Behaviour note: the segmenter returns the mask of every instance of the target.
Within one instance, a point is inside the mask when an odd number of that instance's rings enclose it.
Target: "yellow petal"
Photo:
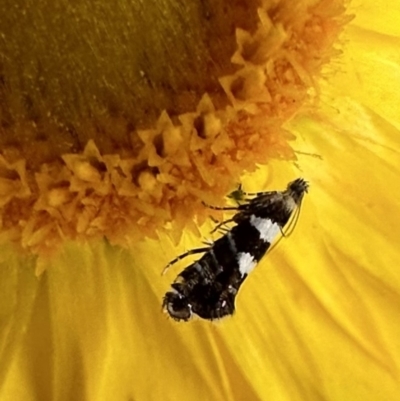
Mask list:
[[[294,148],[299,159],[294,164],[276,162],[244,182],[247,190],[281,188],[295,176],[303,176],[311,182],[310,192],[304,201],[297,228],[291,237],[283,240],[260,264],[247,280],[238,297],[236,316],[214,324],[198,320],[187,324],[172,322],[161,313],[160,299],[181,266],[160,277],[161,268],[177,254],[169,238],[135,245],[132,252],[123,251],[104,243],[81,246],[70,243],[37,283],[32,275],[20,276],[29,263],[18,264],[7,251],[1,267],[10,269],[2,281],[7,301],[1,304],[2,327],[11,327],[3,337],[0,398],[6,400],[106,400],[110,399],[147,400],[169,399],[210,400],[398,400],[400,392],[400,324],[400,288],[398,239],[400,223],[399,208],[399,118],[395,111],[400,99],[395,88],[399,59],[389,57],[396,50],[387,35],[398,35],[394,24],[386,26],[373,11],[368,19],[355,20],[348,32],[348,40],[342,60],[343,74],[327,73],[328,83],[321,85],[321,107],[293,119],[289,128],[297,137]],[[181,247],[187,249],[198,245],[198,239],[184,232]],[[383,2],[365,2],[362,10],[388,11]],[[363,43],[361,32],[371,26],[382,35],[377,43],[375,33]],[[386,15],[388,20],[398,21],[400,14],[395,4]],[[384,49],[376,49],[376,43],[385,44]]]

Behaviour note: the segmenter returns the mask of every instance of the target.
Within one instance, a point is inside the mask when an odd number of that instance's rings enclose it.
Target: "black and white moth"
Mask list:
[[[179,274],[171,286],[173,290],[166,293],[163,300],[163,308],[173,319],[187,321],[195,314],[204,319],[212,320],[233,314],[235,310],[235,298],[242,283],[265,254],[273,241],[283,230],[293,213],[300,205],[304,195],[308,189],[308,183],[300,178],[289,183],[285,191],[276,191],[255,193],[252,198],[244,198],[244,203],[235,207],[219,208],[225,210],[231,210],[236,212],[232,218],[219,224],[213,231],[219,229],[224,233],[219,239],[205,247],[191,250],[171,261],[166,268],[187,256],[192,254],[203,253],[201,258],[188,266]],[[233,227],[229,229],[224,228],[226,223],[235,223]]]

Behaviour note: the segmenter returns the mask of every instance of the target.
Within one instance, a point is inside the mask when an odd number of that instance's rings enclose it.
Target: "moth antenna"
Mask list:
[[[251,197],[250,199],[253,199],[255,197],[262,196],[275,193],[278,191],[268,191],[250,192],[242,191],[242,193],[243,195]]]
[[[260,196],[266,193],[268,193],[268,191],[254,192],[248,192],[242,191],[242,194],[246,196],[255,197]]]
[[[235,210],[235,211],[239,209],[236,207],[222,207],[210,205],[202,201],[203,205],[211,209],[216,210]]]

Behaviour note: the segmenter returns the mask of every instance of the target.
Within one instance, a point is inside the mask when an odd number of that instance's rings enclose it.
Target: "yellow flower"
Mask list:
[[[400,122],[398,115],[400,56],[398,48],[400,8],[395,4],[389,7],[382,1],[365,1],[352,7],[357,18],[346,28],[342,43],[344,53],[322,71],[325,80],[319,83],[318,100],[296,116],[286,127],[296,138],[292,146],[298,159],[294,162],[277,160],[243,180],[245,189],[250,191],[268,188],[283,188],[293,177],[302,176],[310,182],[310,192],[304,200],[296,230],[267,256],[247,280],[238,296],[236,315],[215,324],[198,320],[187,323],[176,323],[161,313],[161,298],[182,265],[175,267],[161,278],[161,269],[177,253],[168,234],[161,234],[161,242],[152,238],[128,251],[97,240],[84,244],[67,240],[58,257],[43,260],[43,273],[38,280],[33,274],[36,262],[29,256],[17,255],[12,245],[3,245],[1,256],[1,301],[0,400],[154,400],[164,399],[215,400],[398,400],[400,392],[400,287],[398,239],[400,223],[398,212],[400,195],[398,153]],[[102,163],[107,166],[120,161],[103,155],[89,142],[84,154],[64,157],[68,169],[58,172],[60,182],[77,170],[71,181],[79,193],[86,190],[77,176],[100,192],[109,190],[109,183],[98,175],[97,167]],[[177,141],[183,140],[165,115],[160,117],[156,129],[142,131],[143,150],[156,166],[160,161],[155,147],[147,140],[166,128]],[[65,204],[69,199],[62,185],[47,191],[47,171],[42,171],[40,208]],[[10,188],[7,180],[3,185],[23,199],[28,193],[23,165],[7,161],[7,171],[19,171],[20,183]],[[159,192],[147,170],[138,183],[141,190],[157,199]],[[36,225],[25,236],[27,247],[49,234],[45,230],[34,236]],[[199,238],[184,232],[181,249],[199,245]],[[140,216],[152,216],[147,195],[141,195]],[[92,220],[81,213],[78,234]],[[182,126],[196,120],[195,114],[183,117]],[[188,197],[207,196],[201,187],[197,192],[189,186],[194,192]],[[177,154],[176,140],[167,145],[170,153]],[[138,189],[124,184],[121,190],[131,193]],[[200,169],[206,164],[202,160],[197,163],[202,174],[210,175],[209,171]],[[207,123],[211,133],[218,124],[212,119]],[[87,205],[88,214],[96,205],[92,198]],[[122,171],[132,171],[128,162],[120,166]],[[217,149],[231,146],[225,138]],[[183,167],[187,160],[185,155],[177,155]],[[211,108],[206,98],[199,108]],[[180,215],[177,227],[182,228],[185,219]],[[249,79],[257,83],[259,78],[255,73]],[[287,158],[289,150],[278,144]],[[158,221],[168,220],[168,215],[160,215]],[[250,94],[259,100],[260,92]],[[96,229],[104,223],[96,220]],[[182,201],[181,207],[191,208]]]

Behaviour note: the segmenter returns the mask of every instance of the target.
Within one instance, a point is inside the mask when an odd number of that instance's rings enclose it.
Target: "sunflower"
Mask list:
[[[346,9],[341,1],[251,1],[189,7],[185,19],[167,1],[158,7],[106,8],[100,2],[72,7],[62,2],[42,2],[41,7],[20,6],[17,21],[7,7],[0,18],[26,34],[7,40],[9,32],[1,32],[2,155],[0,159],[1,243],[1,321],[0,396],[2,400],[267,400],[398,400],[400,392],[400,276],[397,271],[400,197],[398,170],[399,116],[399,6],[365,0]],[[197,246],[211,228],[203,202],[217,204],[241,181],[245,190],[283,189],[287,182],[301,175],[310,182],[310,192],[304,200],[295,232],[273,249],[254,271],[238,294],[236,315],[216,323],[194,320],[185,324],[174,322],[161,312],[161,299],[182,264],[161,276],[162,269],[177,253]],[[18,44],[16,56],[28,61],[33,53],[68,44],[57,68],[44,57],[39,64],[15,68],[9,63],[13,40]],[[39,39],[30,47],[24,26],[34,19],[36,32],[44,28],[43,17],[54,14],[50,22],[54,33],[46,48]],[[129,41],[129,19],[149,12],[150,19],[134,32],[141,39],[138,53],[124,53]],[[63,41],[77,26],[82,37],[89,35],[90,15],[96,15],[95,39],[105,46],[87,47],[92,41]],[[148,47],[157,28],[164,35],[153,61],[146,64],[139,56],[141,46]],[[110,66],[110,54],[115,55],[123,80]],[[134,107],[132,92],[136,93],[143,107]],[[62,14],[76,22],[71,31]],[[123,43],[120,53],[110,51],[116,43]],[[81,55],[92,56],[83,69]],[[34,74],[41,86],[31,86]],[[106,85],[95,82],[99,73]],[[154,30],[154,17],[162,24]],[[123,92],[115,98],[115,87]],[[192,54],[193,43],[200,44]]]

